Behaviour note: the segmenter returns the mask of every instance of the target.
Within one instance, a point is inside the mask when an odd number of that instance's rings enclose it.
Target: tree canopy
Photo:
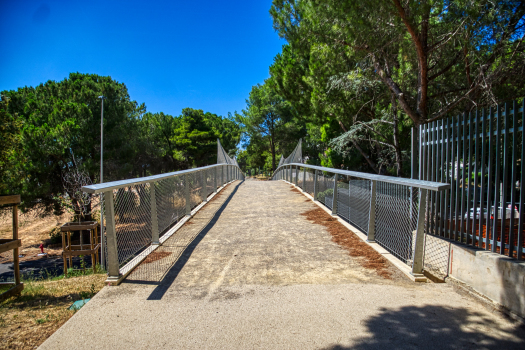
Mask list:
[[[0,156],[2,194],[18,193],[22,195],[24,207],[30,207],[41,202],[49,210],[62,211],[64,206],[60,196],[66,195],[72,198],[63,182],[67,173],[82,171],[86,173],[92,183],[99,182],[100,156],[100,125],[101,103],[99,96],[104,95],[104,182],[216,163],[216,139],[220,139],[224,147],[234,155],[240,136],[240,127],[230,118],[223,118],[214,114],[188,108],[183,110],[179,117],[161,113],[147,113],[145,103],[140,104],[131,99],[125,85],[114,80],[110,77],[93,74],[72,73],[61,82],[49,81],[34,87],[24,87],[14,91],[2,91],[0,108],[2,152]]]

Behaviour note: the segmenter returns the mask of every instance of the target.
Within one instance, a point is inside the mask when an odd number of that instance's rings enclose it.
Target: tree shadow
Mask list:
[[[198,245],[207,234],[214,226],[242,183],[242,181],[235,185],[234,189],[227,198],[220,206],[206,225],[185,248],[182,252],[179,257],[164,275],[160,281],[155,283],[144,281],[143,284],[152,284],[157,285],[150,295],[146,300],[161,300],[162,298],[174,282],[179,274],[190,258],[193,252]],[[127,281],[133,283],[142,283],[139,281]]]
[[[356,339],[352,346],[334,345],[324,348],[333,350],[354,349],[370,350],[375,349],[515,349],[525,349],[525,327],[521,324],[510,324],[502,325],[495,322],[495,318],[485,313],[473,312],[465,308],[456,308],[431,305],[424,306],[408,306],[397,309],[385,308],[380,309],[380,313],[364,321],[369,336]]]

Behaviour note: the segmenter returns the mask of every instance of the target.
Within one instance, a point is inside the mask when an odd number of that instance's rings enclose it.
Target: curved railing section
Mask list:
[[[314,200],[323,204],[332,211],[332,215],[337,215],[367,235],[368,241],[378,243],[399,259],[412,267],[412,273],[416,278],[422,277],[424,266],[423,262],[424,256],[425,232],[427,213],[427,191],[439,192],[450,188],[450,184],[378,175],[323,167],[294,162],[289,164],[284,164],[278,167],[272,176],[272,180],[282,180],[301,188],[305,192],[310,194]]]

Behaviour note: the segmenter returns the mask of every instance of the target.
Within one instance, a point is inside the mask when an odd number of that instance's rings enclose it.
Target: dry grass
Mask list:
[[[60,216],[48,215],[44,215],[43,209],[38,207],[25,213],[19,212],[19,237],[22,241],[22,246],[19,251],[23,256],[20,261],[31,260],[37,258],[37,254],[40,253],[39,245],[44,244],[45,248],[50,242],[50,232],[56,228],[69,221],[72,217],[68,212]],[[4,207],[0,209],[0,239],[12,238],[12,216],[11,207]],[[0,255],[0,263],[3,263],[12,261],[12,252],[7,252]],[[60,256],[61,252],[61,247],[54,249],[45,249],[49,256]]]
[[[349,230],[336,219],[320,208],[317,208],[300,214],[306,216],[307,220],[311,221],[316,224],[322,225],[326,227],[328,231],[332,236],[332,241],[348,250],[350,256],[357,258],[358,261],[363,267],[374,270],[381,276],[388,279],[392,278],[389,269],[388,261],[351,231]]]
[[[67,309],[73,302],[85,298],[90,298],[104,286],[105,274],[95,274],[86,276],[48,281],[36,281],[25,283],[25,287],[20,297],[11,298],[0,303],[0,349],[33,349],[41,344],[71,317],[76,312]]]

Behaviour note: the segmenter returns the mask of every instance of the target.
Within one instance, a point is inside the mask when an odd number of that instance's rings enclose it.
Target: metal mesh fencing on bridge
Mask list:
[[[218,141],[219,154],[217,159],[224,162],[219,164],[165,174],[87,186],[82,188],[85,192],[102,194],[103,207],[102,212],[105,219],[105,262],[109,276],[108,280],[118,282],[149,254],[165,241],[198,209],[208,200],[209,196],[225,185],[236,180],[243,180],[244,177],[234,158],[229,158]]]
[[[425,229],[428,218],[426,201],[428,190],[436,193],[448,188],[448,184],[391,177],[320,167],[297,163],[281,165],[273,175],[273,179],[286,181],[295,185],[313,196],[314,200],[318,201],[331,210],[333,215],[337,215],[367,235],[370,242],[376,242],[402,261],[412,267],[414,275],[420,275],[424,269],[442,271],[448,269],[442,263],[443,246],[430,240],[426,241],[427,236]],[[424,263],[425,254],[429,263]],[[424,206],[420,208],[420,200]]]

